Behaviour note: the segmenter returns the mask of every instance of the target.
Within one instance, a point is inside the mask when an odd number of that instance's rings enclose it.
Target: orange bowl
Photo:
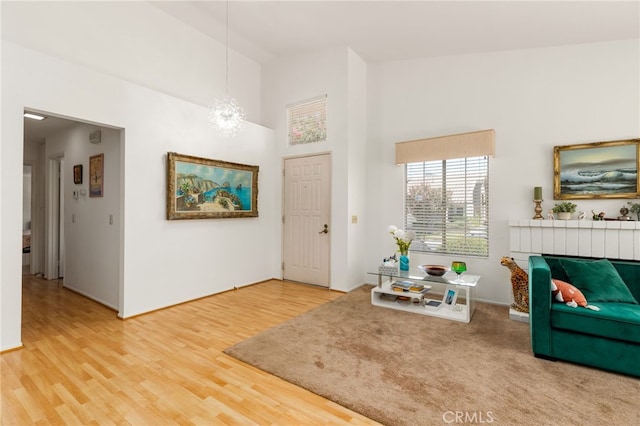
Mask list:
[[[449,270],[448,267],[441,265],[422,265],[421,268],[424,272],[431,276],[441,276],[443,275]]]

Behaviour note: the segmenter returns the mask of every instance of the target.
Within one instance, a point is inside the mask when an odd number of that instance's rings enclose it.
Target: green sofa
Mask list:
[[[565,268],[567,261],[590,262],[584,259],[550,256],[529,256],[530,328],[533,352],[536,357],[554,360],[563,360],[625,374],[640,377],[640,304],[596,301],[589,300],[587,292],[583,291],[589,304],[599,307],[599,312],[581,307],[572,308],[561,302],[553,301],[549,283],[552,278],[571,282]],[[640,301],[640,263],[624,261],[610,261],[636,301]]]

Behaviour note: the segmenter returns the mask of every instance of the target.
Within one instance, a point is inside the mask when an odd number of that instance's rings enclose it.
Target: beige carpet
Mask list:
[[[421,425],[485,423],[504,425],[640,425],[640,380],[634,378],[562,362],[551,362],[534,358],[530,349],[528,324],[508,320],[508,307],[479,304],[470,323],[465,324],[372,306],[370,302],[370,287],[363,287],[227,349],[226,353],[387,425]]]

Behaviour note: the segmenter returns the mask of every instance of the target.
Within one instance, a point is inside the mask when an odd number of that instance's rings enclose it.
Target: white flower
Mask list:
[[[387,229],[394,239],[398,247],[398,250],[401,254],[406,256],[408,253],[413,239],[415,239],[416,235],[414,231],[406,231],[399,229],[395,226],[391,225]]]

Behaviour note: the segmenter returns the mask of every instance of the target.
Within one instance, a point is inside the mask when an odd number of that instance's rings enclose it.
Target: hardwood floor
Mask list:
[[[114,311],[62,287],[60,282],[25,276],[23,286],[23,348],[0,355],[1,383],[1,425],[49,424],[117,425],[226,424],[258,425],[377,424],[371,420],[312,393],[225,355],[222,350],[264,330],[340,296],[339,292],[293,283],[271,281],[213,296],[122,321]]]

